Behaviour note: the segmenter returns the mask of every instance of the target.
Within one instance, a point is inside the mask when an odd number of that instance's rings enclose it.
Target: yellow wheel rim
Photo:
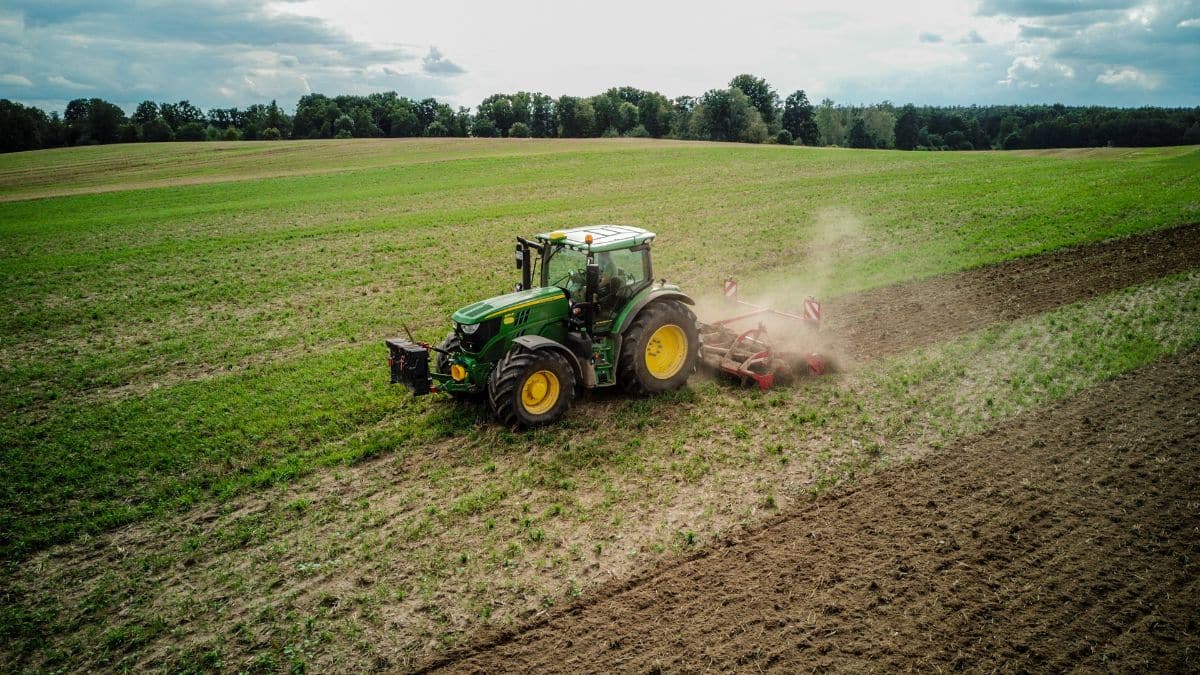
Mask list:
[[[686,360],[688,351],[688,339],[682,328],[674,324],[666,324],[657,329],[651,336],[646,346],[645,353],[645,360],[647,369],[652,376],[661,380],[671,378],[681,370]]]
[[[543,414],[551,410],[558,400],[560,391],[559,378],[550,370],[540,370],[529,376],[522,385],[521,398],[522,405],[529,414],[536,415]]]

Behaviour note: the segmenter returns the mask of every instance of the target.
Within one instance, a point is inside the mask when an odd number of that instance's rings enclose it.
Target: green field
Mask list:
[[[576,406],[562,425],[522,435],[495,426],[482,409],[389,388],[382,340],[407,323],[421,339],[439,340],[457,306],[511,289],[513,236],[595,222],[631,223],[656,231],[656,273],[703,295],[735,273],[748,295],[810,292],[827,297],[1087,242],[1200,220],[1200,150],[1194,147],[1017,153],[917,153],[629,140],[446,140],[111,145],[0,156],[0,267],[7,310],[0,319],[0,466],[0,558],[5,561],[4,651],[48,668],[85,662],[98,669],[209,660],[227,667],[369,667],[374,641],[390,631],[396,652],[417,655],[459,640],[464,629],[582,592],[592,563],[611,573],[625,573],[648,555],[678,550],[802,495],[784,493],[798,483],[808,494],[913,453],[879,449],[882,438],[902,448],[937,444],[1200,341],[1200,277],[1194,272],[1123,292],[1126,302],[1092,301],[888,361],[870,372],[765,395],[708,382],[656,400],[603,396]],[[369,575],[351,620],[322,598],[337,575]],[[125,555],[70,568],[99,542],[127,542]],[[818,428],[833,451],[809,455],[793,440],[799,428]],[[391,630],[383,609],[400,607],[410,619],[405,630]],[[1053,346],[1035,363],[1021,357],[1030,341]],[[191,573],[187,599],[160,591]],[[212,639],[175,641],[187,622]],[[47,564],[34,583],[29,566]]]

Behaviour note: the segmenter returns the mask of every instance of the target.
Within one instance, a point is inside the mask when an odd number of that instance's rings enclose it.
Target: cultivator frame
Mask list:
[[[766,327],[760,319],[756,327],[740,330],[731,326],[753,318],[775,317],[794,322],[798,330],[804,333],[816,333],[821,327],[821,304],[811,296],[804,299],[802,314],[796,314],[740,300],[737,280],[729,276],[724,283],[724,300],[728,307],[750,309],[731,317],[709,322],[699,322],[702,341],[700,352],[701,361],[709,368],[736,377],[744,384],[753,381],[763,391],[806,375],[820,376],[826,369],[826,361],[817,352],[801,352],[777,350],[771,343]]]

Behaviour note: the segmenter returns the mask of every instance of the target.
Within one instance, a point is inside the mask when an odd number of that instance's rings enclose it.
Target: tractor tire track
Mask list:
[[[1070,248],[957,273],[870,290],[827,300],[823,307],[827,333],[822,342],[833,346],[832,353],[853,362],[900,354],[922,346],[938,343],[998,323],[1033,315],[1200,266],[1200,223],[1188,225]]]
[[[1146,670],[1184,672],[1200,668],[1200,413],[1200,350],[1165,360],[1049,408],[1018,417],[915,464],[875,474],[845,491],[741,533],[703,552],[597,590],[586,600],[514,631],[496,634],[426,667],[427,671],[482,672],[518,671],[657,672],[732,670],[812,671],[983,670]]]

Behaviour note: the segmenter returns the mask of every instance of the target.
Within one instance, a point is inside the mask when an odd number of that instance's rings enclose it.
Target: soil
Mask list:
[[[740,533],[707,550],[589,593],[587,599],[509,632],[486,636],[474,646],[428,665],[427,671],[781,671],[1020,670],[1196,671],[1200,664],[1200,371],[1200,351],[1190,351],[1095,388],[1065,402],[1019,417],[913,464],[874,474],[847,490]],[[1031,291],[1021,304],[1053,301]],[[1040,263],[1013,271],[1036,277]],[[1195,238],[1195,229],[1163,235]],[[1133,283],[1126,269],[1120,283]]]
[[[851,362],[904,353],[914,348],[945,341],[999,322],[1010,321],[1191,269],[1200,262],[1200,223],[1177,227],[1043,254],[934,278],[924,279],[834,298],[823,303],[824,343],[835,345],[834,354]]]

